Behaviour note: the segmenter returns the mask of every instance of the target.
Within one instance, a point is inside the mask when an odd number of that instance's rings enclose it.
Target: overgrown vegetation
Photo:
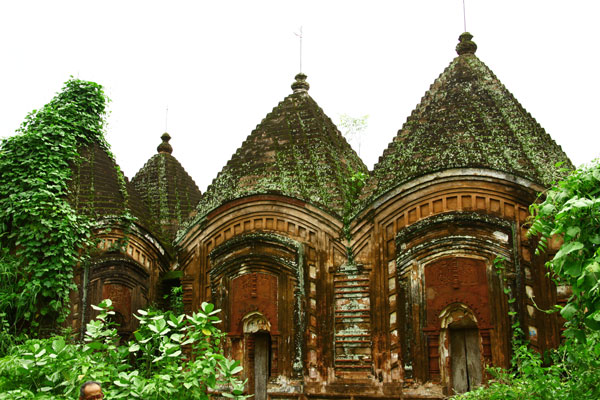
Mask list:
[[[33,339],[12,347],[9,354],[0,360],[0,399],[71,399],[76,397],[80,386],[85,381],[92,380],[100,382],[107,399],[208,399],[207,390],[223,391],[222,396],[233,398],[246,398],[242,395],[244,383],[234,376],[243,369],[235,362],[224,357],[220,348],[220,343],[224,335],[215,325],[220,322],[212,304],[203,303],[200,311],[189,316],[170,312],[139,310],[140,328],[135,332],[133,340],[120,345],[116,328],[108,321],[113,313],[110,300],[105,300],[94,308],[101,312],[97,318],[88,324],[84,344],[74,341],[68,336],[57,336],[46,339]]]
[[[578,170],[552,188],[546,195],[545,202],[531,206],[531,211],[535,218],[529,235],[541,235],[540,245],[538,251],[545,249],[550,238],[557,237],[562,239],[563,243],[558,252],[547,265],[552,272],[557,284],[571,287],[573,293],[565,307],[560,310],[561,316],[567,320],[565,337],[582,342],[586,341],[586,328],[596,331],[600,329],[600,161],[585,169]]]
[[[529,348],[526,342],[518,339],[514,341],[513,370],[490,369],[494,379],[487,388],[482,388],[454,398],[462,399],[600,399],[600,309],[600,161],[588,167],[577,170],[547,192],[544,202],[530,206],[534,221],[528,235],[540,235],[538,252],[546,250],[549,240],[562,240],[563,244],[552,260],[547,263],[550,275],[557,285],[569,286],[573,292],[565,306],[556,309],[566,321],[563,345],[543,357]]]
[[[345,240],[346,254],[348,260],[348,264],[354,264],[354,256],[353,251],[350,245],[352,239],[351,228],[351,221],[354,216],[353,211],[354,204],[366,182],[368,176],[365,172],[350,170],[350,177],[347,183],[343,187],[345,199],[342,218],[343,222],[341,237]]]
[[[84,343],[78,342],[71,334],[55,335],[56,331],[69,313],[69,296],[74,287],[73,272],[78,264],[85,266],[94,246],[92,230],[110,227],[97,225],[93,218],[77,212],[77,196],[73,174],[84,160],[79,152],[83,147],[98,144],[113,160],[103,135],[107,99],[100,84],[71,79],[50,103],[28,115],[16,136],[2,140],[0,150],[0,358],[0,399],[64,399],[76,397],[81,383],[88,380],[100,381],[108,398],[189,399],[208,398],[207,389],[226,390],[225,397],[242,397],[243,383],[233,376],[242,370],[238,364],[225,358],[219,348],[223,335],[214,325],[219,322],[212,304],[203,303],[201,312],[183,316],[181,287],[172,290],[169,301],[175,312],[139,311],[140,326],[129,343],[122,344],[110,319],[112,313],[110,300],[105,300],[97,309],[101,314],[88,324]],[[117,167],[117,175],[124,204],[121,214],[110,219],[126,233],[110,250],[123,251],[134,218],[128,210],[125,178]]]
[[[86,248],[90,243],[92,224],[88,218],[77,213],[67,200],[71,175],[71,166],[79,161],[78,146],[96,142],[108,148],[103,136],[107,99],[100,85],[71,78],[65,85],[62,91],[40,110],[35,110],[27,116],[17,135],[1,141],[0,152],[0,313],[15,334],[27,330],[34,333],[44,320],[61,323],[68,313],[69,292],[73,289],[73,267],[82,260]]]

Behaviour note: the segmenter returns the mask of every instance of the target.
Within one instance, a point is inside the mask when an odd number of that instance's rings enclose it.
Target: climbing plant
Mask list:
[[[44,320],[62,323],[68,312],[69,293],[73,288],[73,268],[84,256],[86,247],[90,244],[92,224],[90,219],[77,213],[68,200],[72,166],[80,162],[78,146],[95,142],[108,149],[103,133],[107,100],[101,85],[76,79],[70,79],[53,99],[39,110],[35,110],[28,115],[15,136],[2,140],[0,150],[0,312],[16,332],[25,328],[33,332],[41,326]]]
[[[572,295],[564,307],[555,306],[566,321],[564,335],[566,340],[558,349],[549,351],[542,357],[517,335],[513,339],[513,350],[512,369],[492,368],[488,370],[493,377],[488,386],[453,398],[457,400],[524,399],[600,399],[600,297],[600,161],[577,170],[546,192],[544,200],[531,206],[533,222],[528,234],[531,237],[539,237],[538,253],[547,250],[549,240],[563,241],[559,250],[547,264],[549,273],[557,285],[564,285],[572,288]],[[495,266],[503,271],[501,259]]]
[[[572,295],[564,307],[559,307],[562,317],[567,320],[565,336],[581,342],[586,341],[586,330],[600,331],[600,161],[586,168],[577,170],[547,192],[543,203],[531,205],[531,211],[534,216],[534,221],[528,234],[541,236],[538,252],[545,250],[548,242],[552,237],[562,240],[562,245],[554,257],[547,264],[557,284],[572,287]]]

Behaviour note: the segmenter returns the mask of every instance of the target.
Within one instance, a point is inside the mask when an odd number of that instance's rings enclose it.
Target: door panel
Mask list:
[[[469,382],[467,364],[467,357],[465,345],[465,330],[457,330],[451,329],[450,334],[451,369],[452,373],[452,385],[454,392],[461,393],[468,391],[469,387]]]
[[[479,333],[478,329],[450,329],[450,346],[451,364],[452,386],[453,390],[458,393],[462,393],[473,389],[480,385],[482,381],[482,369],[479,345]]]
[[[255,334],[255,349],[254,362],[255,394],[254,398],[257,400],[267,400],[267,382],[269,374],[269,364],[270,342],[268,334]]]

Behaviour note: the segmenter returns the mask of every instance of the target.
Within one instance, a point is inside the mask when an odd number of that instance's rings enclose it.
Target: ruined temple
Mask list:
[[[160,303],[170,287],[182,284],[186,311],[198,310],[204,300],[220,307],[226,354],[243,362],[248,391],[258,399],[442,398],[446,394],[470,390],[486,381],[485,366],[510,366],[512,326],[518,320],[532,346],[539,351],[558,346],[560,330],[558,316],[537,311],[562,301],[564,288],[556,288],[546,275],[544,257],[535,255],[536,240],[527,236],[528,207],[557,177],[554,166],[558,161],[573,167],[563,151],[475,54],[477,48],[469,33],[461,34],[456,56],[431,86],[370,172],[311,95],[305,74],[297,74],[290,93],[258,124],[203,194],[172,153],[169,134],[164,134],[157,152],[130,181],[119,180],[117,165],[98,144],[81,147],[82,162],[74,167],[73,200],[79,210],[97,219],[98,248],[89,264],[76,273],[79,290],[72,295],[71,325],[78,330],[94,315],[90,306],[109,296],[113,301],[122,336],[130,335],[136,326],[132,313],[152,302]],[[136,217],[130,225],[114,218],[124,215]]]

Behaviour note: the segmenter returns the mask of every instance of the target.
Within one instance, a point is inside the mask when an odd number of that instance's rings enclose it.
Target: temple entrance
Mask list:
[[[247,349],[246,358],[251,369],[248,374],[249,380],[249,390],[254,389],[254,400],[267,400],[267,385],[271,369],[271,325],[267,318],[260,312],[256,311],[248,314],[243,318],[243,330],[247,339]]]
[[[482,383],[482,368],[479,341],[479,331],[473,321],[463,320],[457,323],[452,324],[448,327],[450,347],[449,349],[451,361],[451,378],[453,391],[457,393],[463,393],[474,389]]]
[[[267,383],[270,373],[270,359],[271,339],[269,334],[265,332],[258,332],[253,335],[254,343],[254,399],[259,400],[267,400]]]

